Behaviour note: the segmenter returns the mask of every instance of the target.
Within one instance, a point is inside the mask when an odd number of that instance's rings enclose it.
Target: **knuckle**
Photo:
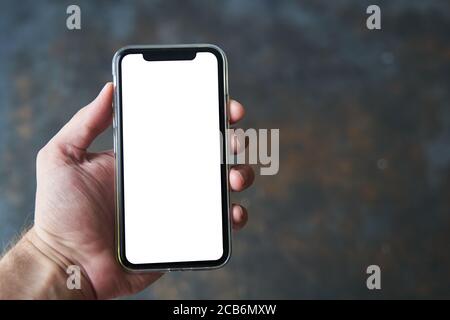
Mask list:
[[[36,163],[39,163],[48,162],[50,158],[54,155],[54,149],[51,145],[51,143],[48,143],[38,151],[36,158]]]
[[[40,162],[46,157],[47,153],[47,149],[45,145],[44,147],[43,147],[39,150],[37,154],[36,159],[37,162]]]

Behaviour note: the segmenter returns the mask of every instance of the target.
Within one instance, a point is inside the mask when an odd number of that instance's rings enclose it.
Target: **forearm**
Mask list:
[[[69,289],[67,285],[68,274],[66,272],[67,267],[71,264],[68,260],[43,242],[31,228],[22,238],[0,261],[0,299],[86,299],[94,298],[95,296],[87,279],[81,275],[81,289]]]

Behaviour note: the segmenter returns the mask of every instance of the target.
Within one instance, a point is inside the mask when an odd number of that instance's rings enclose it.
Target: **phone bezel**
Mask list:
[[[119,49],[113,57],[113,77],[115,90],[114,99],[114,113],[113,126],[115,162],[116,166],[115,174],[116,202],[116,224],[117,256],[118,260],[123,267],[129,271],[162,271],[207,269],[220,268],[228,262],[231,254],[231,232],[228,175],[228,156],[226,131],[228,124],[226,107],[228,103],[228,90],[227,61],[224,53],[218,46],[207,44],[194,45],[130,46]],[[127,259],[125,249],[125,221],[124,198],[123,169],[123,139],[122,116],[121,61],[128,54],[156,54],[164,56],[164,52],[170,53],[179,52],[195,53],[200,52],[209,52],[215,55],[218,63],[219,109],[220,130],[223,138],[222,145],[221,182],[223,256],[217,260],[195,261],[171,262],[136,264],[132,263]]]

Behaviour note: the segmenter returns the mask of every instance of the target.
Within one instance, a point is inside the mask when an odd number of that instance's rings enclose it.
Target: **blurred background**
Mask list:
[[[230,94],[248,107],[244,127],[280,129],[280,172],[274,176],[258,176],[252,189],[232,197],[248,206],[250,213],[249,227],[235,235],[231,262],[222,270],[168,274],[145,291],[131,298],[249,298],[450,298],[450,3],[446,1],[399,0],[395,1],[304,0],[290,1],[1,1],[0,6],[0,249],[5,248],[33,218],[35,183],[35,154],[77,110],[95,97],[105,82],[111,80],[111,60],[116,49],[129,44],[213,43],[222,47],[229,57]],[[366,29],[366,7],[374,3],[381,7],[382,30],[373,31]],[[81,7],[81,30],[70,31],[66,27],[66,7],[75,3]],[[368,290],[366,286],[366,267],[372,264],[381,266],[381,290]],[[97,140],[93,149],[112,148],[112,132],[108,131]]]

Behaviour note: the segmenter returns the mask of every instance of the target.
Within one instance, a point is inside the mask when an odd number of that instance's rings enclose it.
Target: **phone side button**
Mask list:
[[[116,154],[116,130],[117,129],[113,128],[113,150],[115,156]]]

